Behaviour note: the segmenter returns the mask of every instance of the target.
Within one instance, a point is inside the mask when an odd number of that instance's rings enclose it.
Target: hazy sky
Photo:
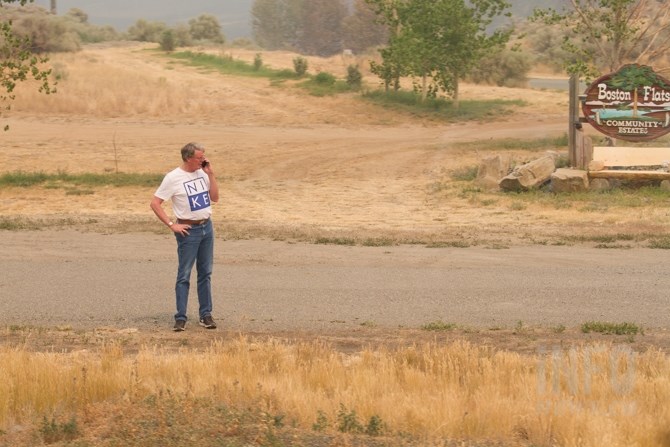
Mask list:
[[[60,16],[72,8],[79,8],[88,14],[90,23],[98,25],[112,25],[119,31],[124,31],[139,19],[164,22],[170,25],[185,23],[190,19],[206,13],[217,17],[227,38],[246,37],[250,36],[250,20],[249,11],[253,0],[181,0],[177,1],[163,0],[57,0],[57,11]],[[34,4],[47,8],[50,8],[50,0],[34,0]]]

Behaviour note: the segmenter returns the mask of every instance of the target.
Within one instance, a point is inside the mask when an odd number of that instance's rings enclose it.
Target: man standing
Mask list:
[[[186,314],[189,292],[191,271],[195,263],[197,271],[197,290],[199,305],[199,324],[208,329],[216,329],[216,324],[211,316],[212,308],[211,279],[213,264],[214,233],[211,218],[211,204],[219,201],[219,189],[212,166],[205,156],[205,148],[197,143],[188,143],[181,149],[182,165],[168,173],[155,193],[150,206],[158,218],[174,232],[177,241],[178,257],[178,268],[175,288],[177,313],[175,315],[174,331],[184,331],[187,318]],[[165,200],[171,200],[176,222],[172,221],[161,206]]]

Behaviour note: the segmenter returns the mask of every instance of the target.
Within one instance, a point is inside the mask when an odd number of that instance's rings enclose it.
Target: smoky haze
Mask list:
[[[251,37],[252,33],[251,28],[250,11],[254,0],[191,0],[175,2],[169,2],[161,0],[57,0],[57,14],[64,14],[72,8],[78,8],[88,14],[90,23],[97,25],[111,25],[119,31],[124,31],[139,19],[163,22],[168,25],[185,24],[191,19],[203,14],[210,14],[217,17],[227,39],[234,39],[240,37]],[[538,0],[530,3],[525,0],[511,0],[511,12],[518,17],[524,17],[531,13],[533,8],[555,7],[559,8],[567,3],[565,0]],[[50,9],[50,0],[35,0],[34,4]]]
[[[77,8],[88,14],[90,23],[97,25],[110,25],[120,31],[124,31],[139,19],[163,22],[169,25],[184,24],[202,14],[210,14],[217,17],[227,39],[234,39],[240,37],[250,37],[251,33],[250,18],[250,10],[253,0],[193,0],[174,2],[162,0],[57,0],[57,12],[60,16],[73,8]],[[51,0],[34,0],[34,4],[49,9]]]

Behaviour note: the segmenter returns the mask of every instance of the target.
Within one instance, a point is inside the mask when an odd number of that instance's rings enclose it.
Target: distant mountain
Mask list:
[[[175,2],[159,0],[57,0],[57,14],[63,14],[73,8],[79,8],[88,14],[90,23],[98,25],[110,25],[120,31],[124,31],[139,19],[164,22],[169,25],[183,23],[202,14],[211,14],[217,17],[222,26],[224,33],[228,39],[251,36],[250,11],[254,0],[191,0]],[[568,5],[568,0],[538,0],[530,2],[526,0],[509,0],[512,5],[511,11],[516,18],[525,17],[532,13],[534,8],[554,7],[559,9],[564,5]],[[51,0],[35,0],[34,4],[49,8]]]

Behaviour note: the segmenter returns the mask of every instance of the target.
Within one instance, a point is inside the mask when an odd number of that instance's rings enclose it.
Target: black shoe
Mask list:
[[[209,315],[200,319],[199,324],[205,328],[208,329],[215,329],[217,326],[213,319],[210,315]]]
[[[185,325],[186,321],[184,320],[176,320],[174,325],[173,327],[173,331],[177,332],[184,331],[185,329]]]

